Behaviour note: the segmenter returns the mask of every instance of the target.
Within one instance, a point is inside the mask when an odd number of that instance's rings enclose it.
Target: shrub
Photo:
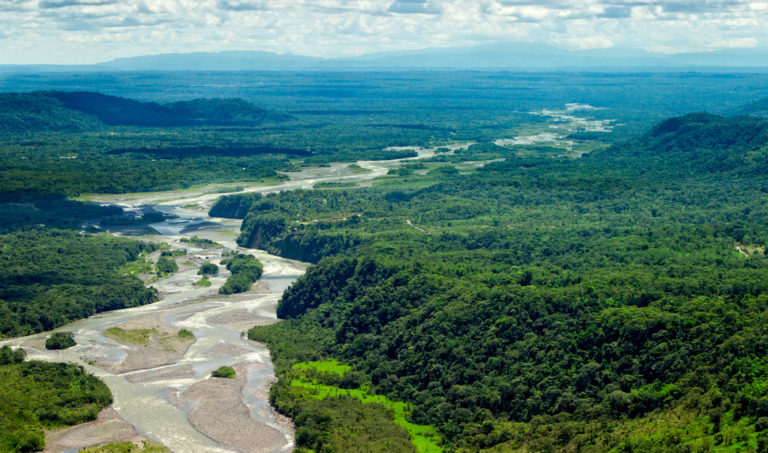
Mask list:
[[[163,256],[161,256],[158,260],[156,265],[157,273],[162,275],[163,274],[169,274],[178,271],[178,266],[175,261]]]
[[[214,275],[218,274],[219,269],[217,265],[213,263],[209,262],[205,262],[201,267],[199,271],[198,270],[198,275]]]
[[[235,376],[235,371],[232,367],[226,366],[222,366],[212,372],[212,377],[224,378],[233,379]]]
[[[76,342],[74,338],[74,333],[66,331],[60,332],[55,332],[46,340],[45,345],[46,349],[51,350],[57,350],[66,349],[76,345]]]
[[[194,336],[193,332],[187,329],[182,329],[178,331],[178,336],[181,338],[194,338]]]

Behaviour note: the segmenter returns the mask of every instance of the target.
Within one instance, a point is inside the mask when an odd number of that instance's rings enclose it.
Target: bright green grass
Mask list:
[[[115,442],[103,445],[84,448],[78,451],[81,453],[162,453],[171,452],[166,448],[153,442],[144,440],[140,446],[133,443],[125,441],[121,442]]]
[[[208,287],[212,284],[209,279],[204,276],[201,279],[193,283],[193,285],[203,287]]]
[[[336,396],[348,396],[356,398],[365,403],[378,403],[394,411],[394,421],[407,430],[413,443],[421,453],[440,453],[444,450],[439,444],[441,438],[434,426],[413,424],[406,419],[410,409],[406,403],[393,401],[382,395],[372,395],[368,386],[364,386],[359,389],[344,389],[337,387],[320,384],[304,375],[297,379],[291,379],[291,386],[307,389],[309,397],[319,399]],[[299,371],[315,370],[319,372],[334,373],[342,376],[350,370],[349,366],[340,364],[336,361],[315,361],[313,362],[302,362],[293,365],[292,369]]]
[[[149,329],[124,329],[116,326],[105,330],[104,332],[104,336],[122,343],[144,345],[148,344],[151,336],[158,334],[158,330],[153,328]]]
[[[321,372],[334,373],[343,377],[351,368],[350,366],[341,364],[334,360],[330,361],[321,361],[303,362],[294,364],[292,368],[303,371],[314,370]]]

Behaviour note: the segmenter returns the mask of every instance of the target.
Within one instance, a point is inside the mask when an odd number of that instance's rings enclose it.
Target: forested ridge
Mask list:
[[[197,99],[166,104],[139,101],[93,92],[38,91],[30,93],[0,93],[0,133],[19,133],[49,131],[85,131],[113,126],[174,127],[200,124],[211,125],[253,125],[265,122],[277,122],[289,120],[290,116],[258,107],[241,99]]]
[[[271,393],[279,409],[296,415],[300,447],[329,452],[343,443],[345,437],[312,420],[313,393],[297,385],[295,363],[335,358],[361,372],[377,394],[408,403],[412,422],[439,428],[446,450],[459,451],[702,451],[706,450],[763,451],[768,445],[768,344],[766,340],[768,321],[768,181],[765,176],[766,122],[755,118],[726,118],[698,114],[665,120],[637,139],[578,160],[510,158],[470,172],[442,171],[439,163],[428,163],[426,175],[387,179],[367,189],[336,189],[224,197],[211,212],[245,218],[240,241],[281,254],[319,262],[284,293],[277,310],[284,323],[251,329],[249,337],[270,344],[280,380]]]
[[[64,230],[25,229],[0,235],[0,260],[4,270],[0,279],[0,337],[19,336],[53,329],[66,323],[104,311],[143,305],[157,300],[157,291],[153,288],[146,288],[138,278],[121,273],[121,266],[140,257],[142,253],[150,252],[155,249],[155,245],[124,238],[120,238],[105,234],[94,235]]]
[[[283,113],[263,108],[239,98],[201,98],[164,103],[146,102],[93,92],[38,91],[29,93],[0,93],[0,201],[15,201],[62,196],[75,196],[85,193],[117,193],[179,189],[201,184],[282,179],[286,177],[278,172],[297,170],[303,164],[315,164],[362,159],[389,159],[414,155],[413,151],[386,149],[391,145],[401,144],[404,137],[423,141],[428,131],[408,130],[399,135],[370,125],[358,131],[345,124],[323,122],[317,124]]]

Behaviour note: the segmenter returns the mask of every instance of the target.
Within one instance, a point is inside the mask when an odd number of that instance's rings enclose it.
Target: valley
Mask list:
[[[721,112],[739,107],[733,92],[752,103],[762,76],[569,75],[560,83],[579,88],[577,96],[554,88],[554,75],[462,74],[475,90],[460,91],[442,74],[418,74],[405,85],[434,95],[417,101],[399,85],[402,75],[373,75],[363,84],[360,75],[315,76],[316,87],[296,74],[249,95],[251,100],[189,101],[148,93],[142,101],[82,94],[30,94],[25,100],[51,113],[41,119],[4,111],[14,129],[2,133],[2,258],[8,265],[0,287],[2,346],[22,347],[30,361],[69,362],[102,379],[112,394],[98,420],[60,430],[67,411],[48,408],[34,413],[35,429],[58,428],[47,435],[50,450],[73,451],[111,441],[149,441],[173,451],[400,451],[404,452],[609,451],[761,451],[768,443],[764,327],[766,314],[768,121],[755,116],[723,116],[685,111],[679,86],[690,84],[689,100]],[[55,351],[44,348],[51,330],[73,332],[76,346]],[[651,88],[651,99],[608,94],[637,84]],[[137,124],[106,116],[115,104]],[[552,90],[529,98],[519,94],[544,84]],[[25,413],[14,414],[12,427],[23,434]],[[251,79],[225,89],[257,90]],[[241,116],[221,116],[220,106]],[[275,80],[271,73],[254,80]]]
[[[151,206],[168,216],[168,220],[148,225],[158,234],[136,237],[156,244],[167,243],[174,250],[184,249],[179,272],[150,282],[159,291],[160,300],[150,305],[105,313],[62,326],[58,330],[73,332],[78,346],[61,351],[47,351],[42,344],[50,332],[0,341],[0,346],[22,347],[28,359],[79,364],[106,383],[115,398],[112,408],[104,410],[109,423],[100,420],[49,434],[49,448],[75,451],[92,445],[95,438],[102,443],[149,439],[174,451],[223,451],[266,452],[291,451],[294,445],[293,422],[271,409],[267,393],[275,378],[268,349],[243,337],[243,332],[255,325],[266,325],[276,322],[274,310],[282,292],[304,273],[308,264],[285,259],[257,250],[238,247],[231,232],[239,228],[240,221],[209,217],[207,211],[220,193],[210,194],[211,186],[187,191],[103,196],[89,195],[81,198],[104,204],[118,205],[128,209]],[[232,250],[252,254],[264,265],[264,272],[252,291],[223,297],[217,292],[226,279],[222,276],[211,277],[211,287],[196,287],[198,266],[204,261],[219,264],[223,252]],[[282,185],[250,185],[243,192],[270,193],[311,187],[326,182],[353,182],[362,184],[382,175],[404,161],[357,162],[366,173],[350,171],[346,163],[294,172]],[[233,366],[238,376],[231,384],[211,381],[210,373],[221,366]],[[152,331],[144,342],[108,335],[116,327],[125,332]],[[180,240],[193,234],[221,245],[200,248]],[[188,329],[193,335],[191,342],[173,342],[179,329]],[[435,150],[418,149],[419,158],[432,157]],[[147,257],[157,261],[159,251]]]

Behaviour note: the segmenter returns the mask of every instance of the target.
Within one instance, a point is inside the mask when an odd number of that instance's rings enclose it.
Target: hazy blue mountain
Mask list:
[[[317,58],[259,51],[228,51],[212,53],[202,52],[183,54],[169,54],[122,58],[93,66],[100,70],[115,71],[150,71],[154,70],[175,71],[238,71],[271,70],[304,70],[319,64],[322,60]]]
[[[99,71],[103,72],[124,71],[332,71],[407,69],[514,70],[588,69],[597,70],[673,70],[733,68],[768,68],[768,48],[722,50],[709,52],[665,54],[627,48],[618,48],[571,51],[540,43],[526,43],[512,42],[463,47],[435,48],[407,51],[374,53],[356,57],[326,59],[313,57],[258,51],[231,51],[210,53],[204,52],[180,54],[167,54],[122,58],[99,64],[86,66],[38,65],[23,66],[13,65],[0,65],[0,72],[24,72]]]
[[[758,116],[768,118],[768,97],[760,100],[741,106],[729,112],[733,115],[743,115]]]

